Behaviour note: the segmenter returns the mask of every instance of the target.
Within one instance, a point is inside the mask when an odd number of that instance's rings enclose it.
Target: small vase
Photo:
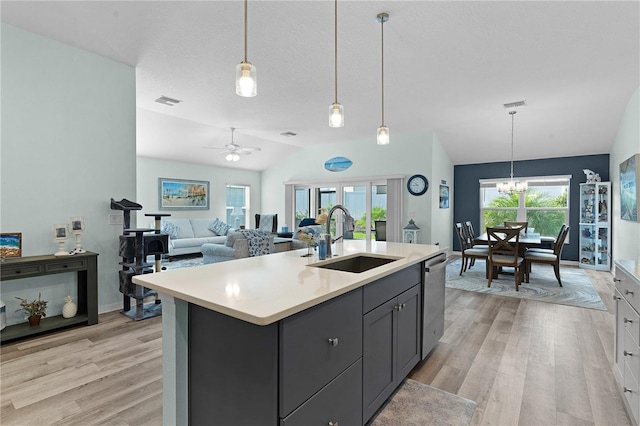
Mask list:
[[[30,326],[36,326],[40,324],[41,316],[39,315],[32,315],[28,317],[28,318]]]
[[[63,318],[71,318],[75,316],[77,312],[77,306],[72,300],[71,296],[69,296],[65,298],[66,302],[63,306],[62,313]]]

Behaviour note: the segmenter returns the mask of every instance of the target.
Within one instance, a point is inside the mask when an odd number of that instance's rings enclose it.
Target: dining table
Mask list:
[[[518,241],[518,251],[519,256],[524,258],[525,251],[529,248],[537,247],[541,247],[542,243],[540,233],[534,233],[530,232],[528,233],[520,233]],[[489,244],[489,238],[488,233],[485,232],[474,240],[476,244]],[[502,268],[493,268],[492,272],[493,277],[497,279],[497,273],[502,273],[513,274],[513,272],[505,270]]]
[[[519,245],[519,255],[524,258],[524,253],[527,248],[540,247],[542,246],[541,235],[538,233],[534,233],[531,232],[527,233],[521,233],[518,241]],[[476,244],[489,244],[489,238],[488,233],[485,232],[474,240]]]

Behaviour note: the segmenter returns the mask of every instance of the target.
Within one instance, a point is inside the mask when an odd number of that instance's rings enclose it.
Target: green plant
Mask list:
[[[20,300],[21,300],[20,307],[16,312],[22,311],[23,310],[29,314],[29,316],[37,316],[46,317],[46,313],[47,301],[41,299],[41,294],[39,293],[38,299],[30,302],[26,299],[15,297]]]

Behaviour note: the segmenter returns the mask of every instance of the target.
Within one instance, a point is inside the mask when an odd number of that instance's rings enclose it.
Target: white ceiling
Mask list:
[[[374,17],[380,12],[389,12],[390,20],[385,25],[385,124],[390,128],[392,144],[396,135],[420,135],[433,129],[455,165],[510,160],[511,120],[502,104],[526,99],[528,105],[515,115],[515,160],[608,153],[631,95],[640,85],[640,1],[580,1],[338,1],[338,99],[345,107],[345,128],[328,128],[329,105],[333,102],[333,1],[249,1],[248,58],[258,71],[258,97],[245,99],[235,95],[234,68],[243,58],[243,1],[1,1],[2,21],[136,67],[138,119],[137,155],[263,171],[296,150],[315,144],[371,141],[371,149],[384,154],[384,148],[375,145],[376,128],[381,124],[381,30]],[[230,127],[236,127],[235,142],[242,146],[257,146],[263,150],[229,164],[220,153],[203,146],[222,146],[230,141]],[[184,101],[173,107],[153,102],[162,95]],[[279,135],[286,130],[299,134],[294,138]]]

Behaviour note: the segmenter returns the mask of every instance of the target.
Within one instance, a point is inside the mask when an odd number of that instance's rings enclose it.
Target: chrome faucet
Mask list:
[[[333,214],[337,209],[342,210],[345,216],[346,226],[347,232],[354,231],[355,227],[355,221],[348,210],[344,206],[340,205],[334,205],[330,210],[327,216],[326,227],[326,255],[329,259],[332,255],[331,244],[336,241],[342,237],[332,240],[331,235],[331,219]]]

